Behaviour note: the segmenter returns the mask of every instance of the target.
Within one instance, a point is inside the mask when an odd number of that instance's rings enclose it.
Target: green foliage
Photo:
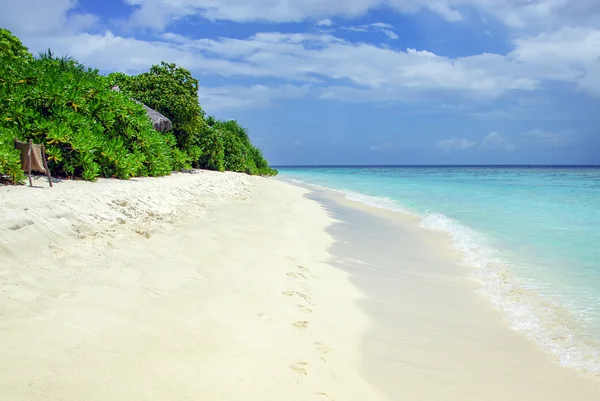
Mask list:
[[[177,140],[177,147],[187,155],[187,162],[197,168],[197,162],[203,152],[198,144],[199,139],[198,135],[202,128],[204,114],[198,102],[198,82],[189,71],[173,64],[162,62],[161,64],[152,66],[149,72],[130,77],[120,73],[109,74],[110,85],[118,84],[121,89],[143,103],[169,118],[173,125],[173,132]]]
[[[2,174],[8,174],[15,183],[23,176],[14,171],[21,166],[15,163],[15,156],[19,153],[12,150],[14,137],[24,141],[31,139],[36,143],[42,143],[46,146],[51,173],[58,176],[77,177],[92,181],[101,176],[127,179],[133,176],[156,176],[169,174],[172,168],[172,147],[169,142],[175,143],[174,138],[165,137],[154,130],[142,106],[129,99],[126,95],[106,89],[106,78],[68,58],[56,58],[50,52],[28,62],[0,57],[0,149]]]
[[[225,170],[245,173],[255,175],[264,175],[269,176],[277,174],[276,170],[269,168],[268,164],[260,151],[251,144],[249,137],[245,128],[238,124],[236,120],[222,121],[217,120],[213,117],[208,117],[206,120],[208,126],[215,130],[218,134],[223,145],[224,157],[224,166]]]
[[[207,125],[199,136],[199,145],[202,150],[202,155],[198,161],[199,166],[206,169],[220,171],[225,171],[225,157],[223,141],[219,131],[212,127]]]
[[[33,57],[26,47],[22,44],[20,40],[16,37],[9,31],[3,28],[0,28],[0,52],[4,57],[9,58],[16,59],[24,62],[27,61],[32,61]]]
[[[246,129],[234,121],[220,121],[211,116],[205,118],[204,113],[198,102],[198,81],[186,70],[173,64],[163,62],[152,67],[149,72],[132,77],[121,73],[110,74],[108,78],[110,85],[118,84],[123,91],[169,118],[173,124],[173,132],[177,140],[178,155],[174,158],[178,160],[178,165],[190,165],[194,167],[222,171],[244,172],[249,174],[276,175],[277,171],[270,168],[262,155],[250,142]]]
[[[19,151],[15,150],[13,145],[14,143],[12,139],[10,139],[10,135],[6,135],[4,132],[0,132],[0,176],[7,175],[12,182],[17,183],[24,179],[24,174],[21,168],[20,156]]]
[[[156,176],[167,175],[174,169],[203,168],[221,171],[227,170],[262,175],[274,175],[278,172],[269,167],[261,152],[251,144],[246,129],[234,121],[220,121],[211,116],[206,118],[198,102],[198,81],[185,69],[164,62],[151,68],[149,72],[134,76],[117,73],[102,77],[97,70],[89,69],[71,58],[57,58],[49,51],[34,58],[15,36],[6,30],[0,28],[0,174],[16,183],[23,180],[19,154],[14,148],[14,139],[45,144],[51,174],[59,176],[78,177],[94,182],[99,176],[126,179],[135,176]],[[172,132],[160,133],[155,130],[143,107],[131,99],[138,100],[169,118],[173,124]],[[115,84],[119,84],[122,92],[109,90]]]

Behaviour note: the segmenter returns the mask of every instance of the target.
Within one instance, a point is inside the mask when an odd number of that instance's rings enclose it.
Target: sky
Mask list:
[[[189,69],[200,82],[199,101],[205,112],[221,119],[235,119],[248,129],[250,137],[273,165],[379,164],[600,164],[600,0],[18,0],[0,0],[0,26],[13,31],[34,54],[50,48],[54,53],[72,57],[107,74],[116,70],[135,75],[164,60]]]

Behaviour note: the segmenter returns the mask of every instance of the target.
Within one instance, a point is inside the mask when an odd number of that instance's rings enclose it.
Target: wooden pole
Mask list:
[[[32,184],[31,171],[31,160],[32,144],[32,140],[29,140],[28,153],[28,175],[30,186],[30,187],[34,186]]]
[[[45,148],[43,144],[41,146],[41,150],[44,166],[46,170],[47,178],[48,176],[49,186],[52,187],[53,187],[53,183],[52,182],[51,177],[48,166],[45,153]]]

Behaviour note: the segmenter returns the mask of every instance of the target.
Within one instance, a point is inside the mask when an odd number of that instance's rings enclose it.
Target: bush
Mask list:
[[[50,51],[34,58],[23,44],[7,30],[0,28],[0,175],[6,175],[14,183],[23,181],[19,152],[14,149],[14,139],[45,144],[51,172],[55,176],[78,177],[94,182],[99,176],[126,179],[135,176],[158,176],[170,174],[173,169],[203,168],[221,171],[228,170],[252,174],[273,175],[277,172],[269,167],[261,152],[251,144],[246,129],[234,121],[220,121],[211,116],[206,118],[198,100],[198,82],[187,70],[165,62],[152,67],[149,72],[134,76],[116,73],[105,76],[69,58],[56,58]],[[131,98],[138,100],[169,118],[173,124],[172,132],[160,133],[155,130],[143,107]],[[113,84],[118,84],[123,92],[111,91]]]
[[[173,132],[177,140],[177,146],[186,156],[186,163],[198,168],[198,161],[202,153],[199,143],[198,135],[202,130],[204,113],[198,102],[198,82],[189,71],[173,64],[162,62],[161,64],[152,66],[149,72],[132,77],[119,73],[109,74],[109,82],[111,86],[117,84],[126,93],[169,118],[173,125]]]
[[[225,157],[223,141],[220,132],[215,128],[207,125],[199,136],[199,145],[202,149],[202,156],[199,158],[198,163],[201,168],[212,170],[221,171],[225,171]]]
[[[206,120],[208,126],[212,127],[218,134],[223,144],[224,156],[224,166],[225,170],[239,172],[243,172],[254,175],[277,175],[276,170],[269,168],[267,162],[260,151],[251,144],[248,134],[246,129],[234,120],[224,121],[217,120],[213,117],[208,117]]]
[[[42,143],[46,146],[51,173],[58,176],[77,177],[92,181],[100,176],[127,179],[133,176],[156,176],[170,174],[172,167],[172,145],[175,141],[173,137],[164,136],[155,131],[142,106],[129,99],[123,94],[106,89],[106,79],[95,70],[87,69],[75,61],[67,58],[57,59],[50,52],[27,63],[2,57],[0,65],[0,124],[3,156],[15,137],[23,141],[31,139],[36,143]],[[11,171],[15,168],[14,155],[19,153],[11,152],[12,168],[2,167],[3,173],[11,175],[13,181],[18,181],[19,175]]]
[[[261,153],[254,152],[246,130],[235,121],[220,121],[211,116],[206,117],[198,101],[198,81],[186,70],[173,64],[163,62],[152,67],[149,72],[132,77],[119,73],[109,74],[109,86],[116,84],[125,92],[168,117],[173,122],[173,133],[177,139],[178,155],[178,165],[190,165],[196,168],[202,168],[220,171],[227,170],[251,174],[274,175],[276,171],[269,168]]]

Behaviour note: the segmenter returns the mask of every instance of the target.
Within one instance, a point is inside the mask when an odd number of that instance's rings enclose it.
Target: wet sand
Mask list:
[[[361,349],[364,356],[363,375],[392,400],[520,400],[527,401],[600,400],[600,382],[597,378],[563,367],[520,334],[510,329],[503,315],[477,293],[478,283],[468,279],[471,269],[462,263],[459,254],[451,249],[449,239],[441,233],[421,228],[418,219],[351,201],[336,193],[317,190],[308,197],[319,201],[337,222],[326,230],[336,239],[330,250],[334,257],[333,265],[350,274],[352,283],[367,296],[359,304],[360,309],[369,316],[372,325],[363,337]]]

